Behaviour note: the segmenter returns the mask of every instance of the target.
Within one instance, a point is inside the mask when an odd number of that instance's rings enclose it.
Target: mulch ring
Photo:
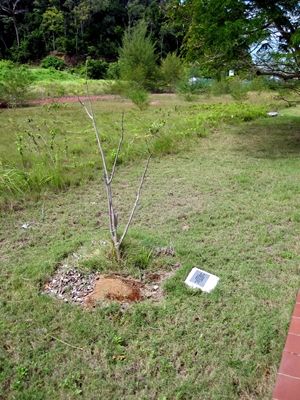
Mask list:
[[[152,299],[157,302],[163,297],[164,293],[162,287],[162,283],[173,275],[175,272],[147,273],[143,274],[141,281],[127,276],[115,275],[106,275],[97,273],[88,275],[81,274],[75,268],[71,268],[66,264],[59,267],[48,283],[44,286],[44,293],[54,296],[63,301],[76,303],[85,307],[92,308],[98,305],[106,306],[113,301],[120,303],[125,311],[131,303],[138,302],[148,299]]]

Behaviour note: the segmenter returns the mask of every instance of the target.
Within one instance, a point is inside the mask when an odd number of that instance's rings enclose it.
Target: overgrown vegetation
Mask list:
[[[48,56],[44,58],[41,62],[41,67],[44,68],[53,68],[57,70],[63,70],[67,68],[67,64],[61,58],[51,55],[53,56]]]
[[[16,65],[10,61],[0,61],[0,101],[4,101],[11,104],[22,103],[25,101],[30,90],[33,80],[32,76],[29,69],[25,66],[20,67]]]
[[[11,198],[40,197],[46,191],[50,189],[55,191],[64,190],[70,186],[82,185],[99,178],[102,174],[92,127],[88,121],[84,122],[79,103],[59,103],[53,98],[52,102],[34,108],[3,111],[2,142],[0,146],[2,206]],[[107,159],[112,166],[118,148],[121,114],[125,109],[124,136],[124,146],[117,162],[124,165],[148,156],[142,138],[152,139],[149,143],[150,151],[157,157],[179,152],[224,123],[234,124],[266,116],[267,111],[275,108],[271,101],[258,105],[234,102],[221,103],[219,98],[212,98],[210,103],[200,103],[188,104],[178,101],[170,108],[162,107],[158,96],[158,104],[152,106],[149,112],[138,113],[131,105],[118,100],[112,104],[116,112],[112,113],[106,107],[102,108],[101,103],[95,103],[95,115]],[[149,97],[132,97],[132,101],[142,110]]]

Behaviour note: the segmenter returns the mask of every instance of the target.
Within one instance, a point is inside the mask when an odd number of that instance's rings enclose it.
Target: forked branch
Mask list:
[[[95,118],[87,82],[86,85],[86,90],[88,101],[88,106],[78,98],[81,105],[82,105],[88,116],[92,121],[93,126],[98,146],[102,161],[104,172],[104,180],[106,188],[108,206],[109,224],[109,228],[115,252],[117,259],[120,260],[120,248],[127,233],[137,207],[139,200],[142,187],[144,183],[150,160],[152,155],[146,140],[146,144],[148,152],[148,156],[138,189],[134,204],[131,211],[129,218],[122,234],[119,239],[117,228],[118,228],[118,215],[114,207],[111,186],[115,173],[115,171],[122,144],[124,139],[124,112],[122,113],[121,130],[121,135],[115,157],[111,172],[109,173],[106,162],[101,140]]]

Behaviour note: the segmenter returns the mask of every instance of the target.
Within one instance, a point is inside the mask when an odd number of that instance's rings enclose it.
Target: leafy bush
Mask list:
[[[2,80],[0,88],[0,98],[7,102],[13,103],[18,102],[24,102],[32,84],[33,78],[30,70],[24,66],[19,67],[12,63],[6,65],[10,67],[6,69],[5,64],[2,64],[2,69],[0,66],[0,80]]]
[[[218,81],[216,80],[213,81],[211,89],[214,96],[219,96],[223,95],[228,94],[230,93],[230,89],[229,85],[230,81],[226,79],[223,79]]]
[[[108,64],[104,61],[101,59],[96,60],[90,59],[89,59],[87,63],[87,75],[89,79],[101,79],[105,78],[106,73],[108,66]]]
[[[11,59],[16,62],[21,63],[26,63],[26,62],[30,57],[30,46],[28,40],[23,40],[20,44],[19,46],[15,45],[10,48]]]
[[[209,94],[211,91],[211,80],[207,79],[196,78],[196,80],[192,82],[191,77],[189,80],[189,75],[186,75],[185,77],[178,81],[177,85],[176,86],[176,90],[177,94],[183,96],[186,101],[191,101],[197,96],[203,94]]]
[[[47,56],[42,60],[41,65],[42,67],[47,69],[52,68],[56,69],[57,70],[63,70],[67,68],[67,65],[64,60],[60,59],[59,57],[53,56]]]
[[[229,77],[219,80],[214,80],[211,87],[212,94],[215,96],[219,96],[229,94],[233,97],[234,100],[239,101],[246,100],[248,96],[247,93],[250,89],[250,82],[246,82],[237,77]]]
[[[120,78],[120,66],[118,62],[112,62],[114,63],[110,63],[107,70],[107,78],[109,79],[113,79],[115,80]]]
[[[179,81],[183,74],[183,66],[180,58],[174,53],[169,53],[166,58],[162,61],[161,70],[161,71],[163,78],[165,84],[170,87],[171,91],[173,89],[176,82]]]
[[[1,60],[0,63],[0,81],[4,81],[5,77],[5,73],[13,68],[17,67],[15,66],[17,65],[13,62],[8,60]]]
[[[88,57],[86,63],[82,63],[78,65],[75,69],[76,72],[81,76],[85,78],[87,76],[88,79],[103,79],[106,77],[106,73],[108,68],[108,64],[104,61],[101,59],[95,60]]]
[[[248,89],[247,85],[248,86],[247,82],[243,82],[238,78],[233,78],[235,79],[231,79],[229,83],[229,91],[234,100],[240,101],[245,100],[248,98],[248,93],[247,95]]]
[[[268,80],[266,78],[262,77],[256,77],[250,82],[249,89],[251,91],[256,91],[260,92],[268,90],[269,88]]]

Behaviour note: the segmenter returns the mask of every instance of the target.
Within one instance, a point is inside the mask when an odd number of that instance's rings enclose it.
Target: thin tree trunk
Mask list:
[[[2,34],[0,34],[0,38],[4,45],[6,50],[8,50],[8,48],[5,41],[4,40]]]
[[[19,34],[17,24],[15,18],[13,18],[13,22],[16,34],[17,44],[18,48],[20,45]]]
[[[114,178],[115,170],[120,151],[124,138],[124,112],[122,113],[121,134],[117,151],[111,172],[108,171],[100,137],[96,123],[88,88],[88,84],[86,82],[86,88],[89,105],[89,109],[79,98],[79,101],[85,110],[92,122],[101,158],[104,171],[104,180],[106,188],[109,219],[109,225],[111,237],[113,244],[116,258],[119,262],[121,258],[120,249],[123,241],[126,235],[133,218],[136,209],[138,204],[142,187],[145,180],[146,174],[152,154],[151,153],[146,140],[146,142],[148,153],[148,157],[137,192],[136,198],[129,217],[120,239],[119,239],[117,230],[118,226],[118,216],[113,205],[113,199],[111,187]]]

